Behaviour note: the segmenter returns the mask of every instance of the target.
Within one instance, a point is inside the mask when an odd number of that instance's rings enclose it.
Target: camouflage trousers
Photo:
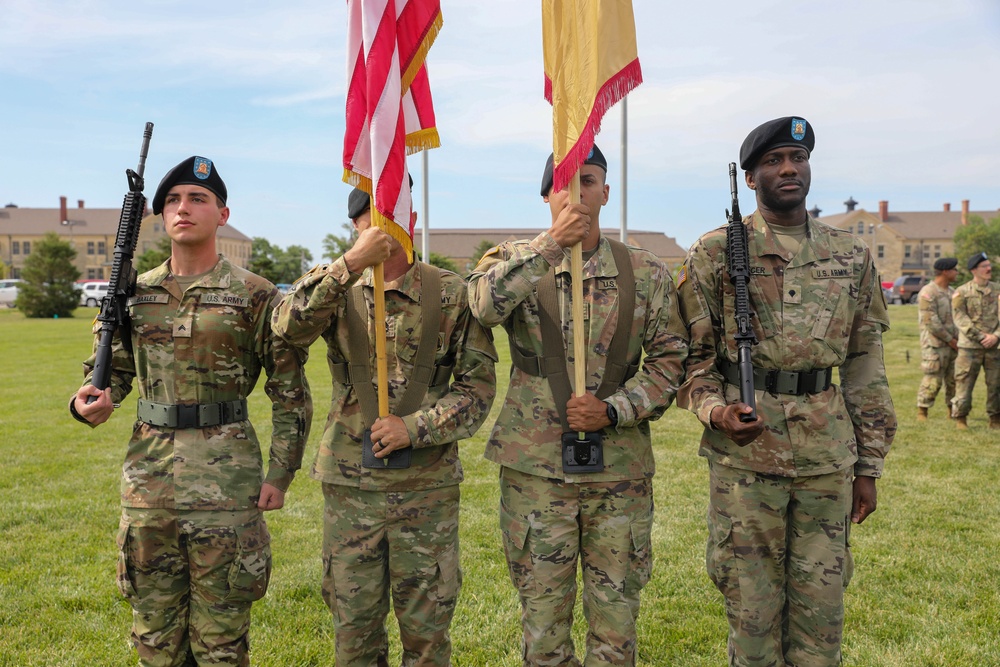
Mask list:
[[[588,667],[603,665],[630,666],[635,664],[640,593],[651,575],[652,480],[644,479],[608,482],[571,483],[541,477],[502,467],[500,475],[500,521],[509,572],[521,600],[523,665],[533,667],[561,665],[580,667],[571,634],[577,586],[577,562],[581,562],[583,586],[583,610],[588,623],[586,654],[582,664]]]
[[[924,347],[922,351],[921,366],[923,377],[917,393],[917,407],[931,408],[942,386],[945,388],[945,404],[949,411],[956,391],[955,386],[955,360],[958,352],[950,347]]]
[[[452,649],[449,630],[463,579],[459,564],[459,510],[460,490],[458,485],[410,492],[363,491],[347,485],[324,484],[323,596],[333,615],[336,640],[336,665],[344,667],[388,667],[388,638],[385,626],[391,596],[402,645],[403,667],[449,667]]]
[[[966,348],[959,348],[955,366],[956,393],[953,402],[952,414],[956,417],[968,416],[972,406],[973,391],[981,369],[984,371],[987,392],[986,411],[989,416],[1000,415],[1000,349],[995,348],[991,350]]]
[[[710,505],[708,515],[709,538],[706,559],[709,576],[724,596],[729,628],[728,653],[731,667],[823,667],[840,665],[844,615],[843,594],[854,570],[849,543],[853,474],[849,470],[818,476],[794,478],[761,474],[710,463]]]
[[[249,665],[249,635],[251,603],[265,595],[271,571],[270,537],[261,512],[256,509],[240,511],[189,511],[165,509],[123,508],[118,535],[119,558],[117,572],[118,588],[133,608],[132,640],[138,652],[140,666],[153,667],[208,665]]]

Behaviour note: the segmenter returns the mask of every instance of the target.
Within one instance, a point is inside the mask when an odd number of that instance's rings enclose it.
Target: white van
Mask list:
[[[109,289],[109,282],[105,281],[96,281],[92,282],[85,282],[79,285],[81,291],[80,302],[80,306],[95,307],[99,306],[102,299]]]
[[[4,304],[8,307],[11,308],[15,307],[15,303],[18,293],[18,284],[22,281],[18,279],[4,279],[0,281],[0,304]]]

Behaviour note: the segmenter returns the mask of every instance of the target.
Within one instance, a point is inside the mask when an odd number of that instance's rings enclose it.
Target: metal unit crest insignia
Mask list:
[[[791,122],[791,132],[792,136],[795,140],[800,141],[805,137],[806,131],[806,126],[807,122],[803,119],[793,118]]]
[[[205,180],[209,178],[211,174],[212,162],[207,159],[195,156],[193,168],[194,174],[199,180]]]

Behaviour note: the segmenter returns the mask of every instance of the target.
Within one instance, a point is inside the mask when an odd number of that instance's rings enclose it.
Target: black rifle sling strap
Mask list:
[[[538,282],[537,289],[543,356],[542,368],[549,384],[564,430],[570,431],[566,414],[566,405],[572,395],[564,349],[555,282],[555,271],[551,270]],[[622,383],[628,370],[628,348],[634,316],[635,292],[635,282],[630,257],[626,246],[618,240],[608,239],[617,268],[618,312],[616,328],[609,346],[604,376],[595,394],[597,398],[603,399],[612,394]],[[586,363],[586,359],[577,362]]]
[[[441,310],[440,273],[436,267],[420,262],[419,266],[421,281],[421,332],[412,373],[407,379],[406,389],[392,413],[401,416],[411,414],[419,408],[435,374],[434,362],[440,324]],[[356,394],[367,428],[371,428],[378,417],[378,399],[373,385],[368,342],[368,310],[362,286],[358,285],[351,289],[347,318],[348,330],[351,343],[347,351],[349,377]]]

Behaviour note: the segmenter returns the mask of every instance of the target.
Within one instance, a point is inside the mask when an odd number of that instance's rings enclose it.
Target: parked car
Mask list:
[[[889,301],[895,304],[912,303],[916,303],[919,291],[927,282],[925,277],[917,275],[900,276],[895,280],[890,291]]]
[[[11,308],[15,307],[15,303],[18,293],[18,285],[21,281],[18,279],[4,279],[0,281],[0,304],[4,304],[8,307]]]
[[[79,286],[81,291],[80,302],[80,306],[94,307],[99,306],[102,298],[104,297],[109,287],[109,282],[105,281],[82,282]]]

